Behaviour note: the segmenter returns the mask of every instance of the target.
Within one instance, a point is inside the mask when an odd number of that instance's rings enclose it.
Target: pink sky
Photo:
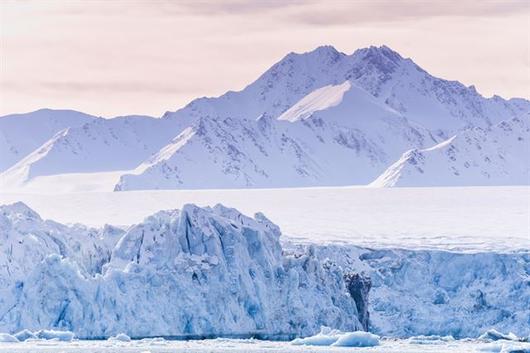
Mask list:
[[[174,111],[196,97],[220,95],[228,90],[240,90],[289,52],[304,52],[324,44],[330,44],[348,54],[361,47],[385,44],[413,60],[433,75],[475,86],[485,96],[496,94],[506,97],[530,97],[530,1],[525,1],[287,1],[228,1],[194,2],[160,0],[150,1],[125,0],[113,1],[5,1],[0,2],[0,115],[44,108],[68,108],[105,116],[132,114],[162,115],[166,111]]]

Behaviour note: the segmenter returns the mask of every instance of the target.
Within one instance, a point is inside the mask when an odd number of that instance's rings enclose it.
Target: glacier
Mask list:
[[[66,225],[43,219],[23,203],[0,206],[0,332],[15,334],[23,329],[71,331],[81,338],[109,338],[123,333],[131,337],[212,337],[221,336],[236,337],[289,338],[315,335],[323,325],[346,332],[366,330],[381,336],[406,337],[425,335],[475,337],[492,328],[502,332],[511,332],[521,337],[530,335],[530,251],[460,253],[452,251],[365,248],[347,244],[320,245],[295,243],[282,239],[280,229],[259,212],[252,218],[221,205],[203,208],[189,204],[178,210],[160,211],[125,229],[109,226],[93,228],[78,224]]]
[[[286,337],[313,334],[322,324],[347,330],[361,329],[354,300],[346,291],[341,268],[317,260],[311,252],[296,256],[283,254],[279,240],[280,230],[261,214],[249,218],[232,209],[219,205],[213,208],[201,208],[188,204],[180,210],[158,212],[139,224],[131,227],[118,239],[112,235],[103,237],[112,250],[110,258],[104,251],[96,262],[90,251],[97,249],[101,237],[82,226],[67,227],[44,221],[24,204],[2,206],[2,282],[0,301],[0,332],[16,332],[23,329],[55,329],[72,331],[81,338],[109,337],[123,332],[133,337],[160,336],[216,336],[246,334]],[[70,232],[78,232],[77,240],[85,246],[68,241]]]

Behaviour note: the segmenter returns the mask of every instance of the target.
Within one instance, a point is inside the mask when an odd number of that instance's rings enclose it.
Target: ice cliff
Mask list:
[[[39,215],[22,203],[0,207],[0,332],[14,333],[23,329],[36,330],[42,329],[71,330],[80,338],[111,337],[123,332],[132,337],[161,336],[207,337],[214,336],[250,336],[284,338],[316,334],[322,325],[345,331],[368,330],[380,335],[404,337],[423,335],[474,337],[491,328],[524,336],[530,335],[530,251],[470,253],[426,250],[378,249],[359,248],[352,245],[306,245],[280,241],[280,229],[259,212],[252,218],[220,205],[203,208],[188,204],[180,210],[161,211],[124,230],[110,226],[94,229],[79,225],[64,225],[41,219]]]
[[[80,226],[69,227],[43,220],[33,211],[20,203],[0,208],[2,245],[0,313],[0,332],[14,332],[24,329],[51,328],[74,331],[78,337],[105,337],[125,332],[131,336],[203,336],[261,334],[268,336],[293,336],[314,334],[323,325],[349,330],[361,329],[355,302],[346,289],[341,268],[330,263],[321,262],[310,252],[294,256],[282,254],[279,229],[259,213],[250,219],[235,210],[218,205],[213,208],[201,208],[188,204],[180,210],[161,211],[125,231],[117,241],[114,236],[118,233],[93,235],[91,230]],[[103,248],[99,252],[96,239],[113,249],[110,255]],[[90,250],[100,254],[96,261],[85,261],[95,257]],[[77,238],[68,236],[78,230]]]
[[[502,332],[513,332],[521,337],[530,337],[530,250],[505,253],[493,252],[462,253],[436,250],[368,249],[345,245],[318,246],[315,250],[316,257],[320,259],[332,258],[337,265],[345,269],[353,269],[362,275],[355,275],[348,287],[361,293],[363,287],[362,282],[369,278],[371,287],[368,298],[369,324],[369,331],[382,335],[397,337],[408,337],[422,335],[452,336],[456,338],[477,337],[492,327]],[[359,310],[361,322],[363,317],[364,310]],[[296,253],[296,249],[289,250]]]

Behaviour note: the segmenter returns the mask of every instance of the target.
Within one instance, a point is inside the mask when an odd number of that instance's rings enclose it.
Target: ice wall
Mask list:
[[[530,335],[530,251],[467,253],[427,250],[369,249],[346,245],[305,245],[280,242],[280,230],[261,213],[251,218],[227,207],[201,208],[188,204],[182,210],[162,211],[125,230],[110,226],[94,229],[79,225],[68,226],[44,220],[22,203],[0,207],[0,332],[14,332],[24,329],[57,329],[74,331],[80,338],[107,337],[123,332],[131,336],[181,336],[196,337],[257,335],[261,337],[284,338],[316,334],[322,325],[347,331],[363,328],[384,336],[451,335],[457,337],[476,337],[489,328],[524,336]]]
[[[321,263],[310,251],[284,256],[279,240],[280,230],[261,214],[249,218],[232,209],[219,205],[213,208],[201,208],[188,204],[181,210],[163,211],[149,217],[143,222],[128,229],[117,242],[100,271],[91,271],[91,263],[83,260],[82,254],[71,250],[63,236],[61,245],[46,247],[27,242],[34,237],[40,222],[39,238],[43,244],[57,243],[51,240],[54,233],[73,232],[73,228],[46,223],[35,214],[24,216],[30,210],[19,205],[15,208],[1,208],[4,219],[1,232],[13,246],[23,240],[31,250],[39,246],[38,256],[28,259],[26,253],[10,257],[10,262],[21,263],[33,261],[31,266],[18,266],[17,277],[6,276],[0,302],[0,332],[13,332],[23,329],[53,328],[73,331],[80,337],[107,337],[124,331],[132,337],[153,336],[199,336],[260,334],[266,336],[296,336],[314,334],[323,325],[349,330],[361,329],[355,302],[346,289],[341,268],[331,263]],[[29,219],[32,223],[32,229],[22,227]],[[83,238],[85,229],[78,235]]]

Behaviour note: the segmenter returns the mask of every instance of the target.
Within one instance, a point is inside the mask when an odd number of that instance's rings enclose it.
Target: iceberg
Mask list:
[[[32,332],[26,329],[23,330],[19,332],[14,335],[19,341],[25,341],[29,339],[37,339],[37,336]]]
[[[519,337],[515,335],[515,334],[511,332],[507,334],[502,333],[494,329],[490,329],[485,332],[481,335],[480,335],[478,339],[480,340],[491,341],[503,340],[516,341],[522,341],[520,342],[528,341],[528,339]]]
[[[131,342],[131,338],[127,335],[123,333],[120,333],[115,336],[109,338],[108,340],[111,341]]]
[[[29,340],[54,340],[66,342],[71,342],[75,338],[75,334],[69,331],[47,330],[39,330],[35,332],[32,332],[26,329],[13,335],[6,333],[0,333],[0,342],[21,342]]]
[[[351,347],[370,347],[379,345],[379,336],[363,331],[347,332],[343,332],[323,326],[318,334],[308,337],[295,339],[291,343],[295,345],[330,346]]]
[[[36,332],[35,331],[35,335],[38,339],[51,340],[56,340],[60,341],[69,342],[73,340],[75,336],[76,335],[72,332],[68,331],[46,330],[40,330]]]

